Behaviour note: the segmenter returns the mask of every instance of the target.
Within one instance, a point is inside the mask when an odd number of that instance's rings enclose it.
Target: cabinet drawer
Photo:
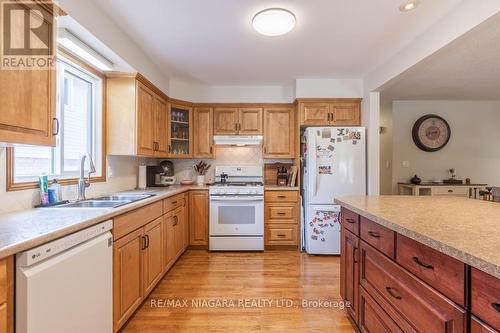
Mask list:
[[[296,207],[294,206],[284,206],[270,205],[266,205],[266,221],[269,219],[282,219],[293,220],[290,222],[295,223],[294,219],[296,215],[295,212]]]
[[[395,237],[395,232],[374,222],[363,217],[360,217],[360,237],[365,241],[389,257],[394,259]]]
[[[476,318],[472,317],[471,320],[471,333],[498,333],[498,331],[496,331],[493,329],[489,327]]]
[[[297,202],[298,198],[298,192],[296,191],[265,191],[265,202],[293,202]]]
[[[163,208],[162,201],[159,201],[137,209],[119,216],[113,219],[113,238],[114,240],[118,239],[143,226],[149,222],[154,220],[159,217],[163,214]]]
[[[472,276],[472,292],[471,309],[473,314],[495,329],[500,331],[500,280],[473,267],[471,272]]]
[[[399,327],[365,290],[361,286],[360,291],[360,311],[359,326],[362,332],[372,333],[405,333]]]
[[[359,236],[359,219],[360,219],[359,215],[351,211],[344,208],[343,207],[341,211],[342,219],[342,223],[345,228],[353,233],[358,236]]]
[[[266,225],[266,243],[269,245],[297,245],[297,225],[293,224],[272,225]]]
[[[7,283],[7,259],[2,259],[4,260],[0,260],[0,304],[5,303],[7,300],[7,288],[8,290]]]
[[[461,306],[465,306],[464,297],[465,275],[465,265],[461,262],[411,239],[398,234],[397,239],[396,261],[402,266]]]
[[[432,333],[464,333],[466,313],[457,306],[423,282],[419,280],[366,243],[361,240],[361,264],[360,283],[370,294],[379,297],[389,304],[419,332]]]
[[[432,188],[432,195],[447,196],[463,196],[468,197],[469,195],[469,188],[464,188],[456,187],[452,188],[446,187],[440,188],[442,187],[438,187],[436,188]]]
[[[163,212],[164,214],[179,207],[184,206],[185,202],[183,193],[163,200]]]

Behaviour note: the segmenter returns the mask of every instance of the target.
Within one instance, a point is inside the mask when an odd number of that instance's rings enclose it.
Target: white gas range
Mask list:
[[[210,205],[209,250],[214,251],[264,251],[264,199],[263,170],[262,166],[254,166],[219,166],[215,167],[216,182],[209,187]]]

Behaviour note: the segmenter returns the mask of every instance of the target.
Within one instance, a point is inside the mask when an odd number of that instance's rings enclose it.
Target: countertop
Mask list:
[[[457,197],[421,196],[357,196],[355,197],[342,197],[334,200],[340,205],[405,236],[415,240],[496,277],[500,279],[500,252],[498,248],[500,240],[500,204],[492,202]]]
[[[115,208],[40,208],[0,215],[0,259],[51,241],[127,212],[168,197],[191,190],[208,190],[208,186],[201,186],[191,185],[187,186],[177,185],[173,185],[167,188],[149,188],[145,190],[132,190],[119,193],[146,193],[155,194],[155,196],[119,207]]]

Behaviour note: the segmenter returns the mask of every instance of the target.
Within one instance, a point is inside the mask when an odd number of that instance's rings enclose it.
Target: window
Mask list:
[[[19,145],[12,149],[11,182],[15,184],[20,183],[29,183],[37,180],[40,174],[45,173],[51,178],[70,179],[79,178],[80,157],[87,152],[92,158],[96,167],[96,173],[93,177],[102,177],[104,165],[103,156],[103,78],[97,73],[89,71],[87,67],[80,66],[64,57],[58,57],[57,64],[57,116],[60,126],[60,130],[56,140],[56,147],[47,147]],[[86,163],[86,171],[89,163]]]

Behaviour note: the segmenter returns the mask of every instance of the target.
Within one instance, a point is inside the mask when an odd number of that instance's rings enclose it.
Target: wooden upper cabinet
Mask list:
[[[168,157],[168,150],[169,118],[169,104],[163,99],[157,96],[156,95],[154,104],[155,114],[155,139],[156,145],[155,156],[160,157]]]
[[[233,108],[226,107],[222,108],[214,108],[214,135],[262,135],[263,131],[262,116],[263,111],[262,108]]]
[[[54,132],[58,131],[56,116],[56,68],[52,70],[48,69],[38,70],[1,70],[0,77],[0,142],[50,146],[56,145]],[[46,36],[51,40],[55,37],[56,27],[54,22],[45,21],[43,25],[52,26],[47,29],[41,29],[47,33],[53,32],[53,36]],[[23,31],[21,27],[15,26],[16,30]],[[40,5],[36,10],[44,10]],[[17,24],[13,20],[12,24]]]
[[[194,148],[193,155],[196,158],[214,158],[213,147],[213,108],[207,108],[199,107],[194,109],[194,127],[193,144]]]
[[[241,108],[239,111],[238,134],[243,135],[262,135],[263,131],[262,116],[262,108]]]
[[[144,77],[139,74],[109,74],[106,84],[107,120],[107,153],[111,155],[139,155],[151,157],[168,157],[169,119],[169,108],[168,97]]]
[[[144,85],[138,82],[137,87],[137,128],[136,132],[137,138],[137,154],[149,156],[153,156],[155,151],[155,107],[154,109],[155,101],[155,97],[153,92]]]
[[[361,126],[360,107],[361,99],[298,99],[298,104],[300,120],[300,125],[325,126]]]
[[[337,126],[358,126],[361,124],[360,113],[360,103],[336,103],[331,105],[331,110],[330,108],[331,116],[331,124]]]
[[[237,108],[214,108],[214,135],[236,135],[238,132],[237,126],[239,117]]]
[[[264,158],[291,158],[295,157],[295,127],[294,112],[293,108],[266,108],[264,111]]]
[[[169,121],[170,125],[169,134],[169,157],[186,158],[191,158],[193,154],[192,150],[193,134],[193,108],[186,105],[176,104],[172,103],[170,107],[170,112]]]
[[[329,103],[300,103],[299,106],[301,125],[329,125],[330,105]]]

